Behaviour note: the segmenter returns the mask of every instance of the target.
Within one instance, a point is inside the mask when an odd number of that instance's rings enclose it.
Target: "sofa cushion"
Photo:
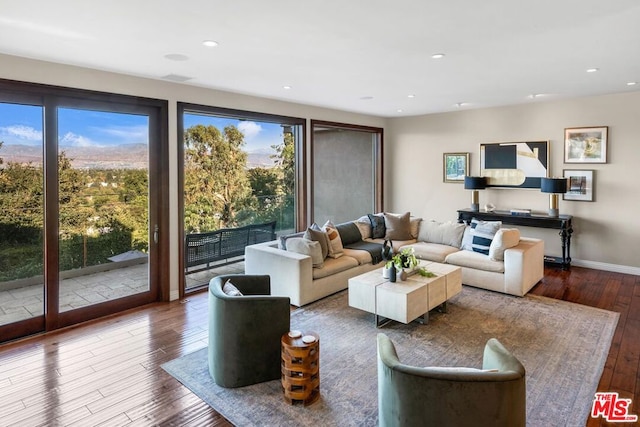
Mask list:
[[[493,272],[504,273],[504,261],[496,261],[490,260],[488,256],[477,252],[464,250],[461,250],[450,254],[445,259],[445,263],[468,268]]]
[[[406,211],[406,213],[399,215],[388,213],[383,214],[386,232],[384,238],[391,240],[408,240],[412,238],[411,234],[410,213]]]
[[[371,214],[367,214],[368,217],[371,223],[372,231],[372,238],[384,238],[386,234],[385,220],[383,216]]]
[[[506,249],[516,246],[520,240],[520,231],[517,229],[500,228],[496,233],[489,247],[489,258],[494,261],[504,261],[504,253]]]
[[[465,227],[464,223],[444,222],[446,223],[430,220],[429,221],[423,220],[420,224],[418,239],[420,241],[452,246],[456,248],[460,248]]]
[[[415,256],[419,259],[443,263],[447,256],[452,253],[459,251],[457,247],[435,243],[423,242],[420,241],[416,243],[408,246],[413,248]]]
[[[500,228],[502,224],[501,221],[487,221],[477,220],[473,219],[471,224],[472,246],[472,250],[485,255],[489,255],[489,248],[496,233]],[[474,221],[476,221],[475,228],[474,225]]]
[[[303,237],[301,238],[291,238],[286,241],[288,251],[310,256],[312,260],[313,268],[322,268],[324,263],[324,258],[321,247],[320,242],[311,240]]]
[[[328,252],[328,256],[334,258],[338,258],[343,255],[343,246],[340,235],[335,226],[331,221],[327,221],[323,226],[322,229],[327,235],[329,241]]]
[[[313,278],[314,280],[318,279],[342,272],[358,266],[358,261],[355,259],[348,256],[343,256],[339,258],[328,258],[326,259],[322,268],[313,268]]]
[[[303,237],[309,240],[316,241],[320,243],[323,259],[327,257],[328,251],[329,241],[327,235],[324,231],[314,228],[319,226],[315,223],[305,231]]]
[[[359,265],[367,264],[372,262],[372,256],[368,251],[364,250],[344,248],[344,255],[348,256],[357,260]]]

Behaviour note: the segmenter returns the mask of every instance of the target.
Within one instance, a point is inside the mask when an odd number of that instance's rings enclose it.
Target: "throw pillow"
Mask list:
[[[384,221],[386,232],[384,238],[391,240],[411,240],[410,213],[408,212],[400,215],[387,213],[383,214]]]
[[[322,228],[325,232],[329,240],[328,252],[328,256],[334,258],[338,258],[344,254],[342,241],[339,233],[335,226],[331,221],[327,221]]]
[[[314,268],[322,268],[324,265],[324,258],[321,247],[320,242],[311,240],[303,237],[301,238],[291,238],[287,240],[287,251],[298,253],[304,255],[310,256]]]
[[[355,225],[359,228],[361,235],[362,240],[371,238],[372,234],[372,228],[371,223],[368,217],[366,215],[359,218],[355,221],[354,220]]]
[[[488,255],[490,246],[494,236],[502,224],[501,221],[490,221],[472,220],[471,228],[472,227],[471,233],[473,237],[472,244],[472,251]],[[474,227],[473,221],[478,221]]]
[[[327,257],[328,253],[328,249],[329,243],[327,235],[324,231],[314,228],[314,226],[319,228],[315,223],[306,230],[303,236],[306,239],[319,242],[321,248],[322,254],[323,259]]]
[[[443,223],[432,220],[430,221],[422,221],[418,235],[418,239],[421,241],[446,245],[458,248],[461,246],[464,231],[466,226],[462,223],[447,222]]]
[[[419,232],[420,223],[422,222],[422,218],[417,218],[412,216],[411,218],[410,216],[410,232],[412,239],[417,239]]]
[[[504,253],[506,249],[516,246],[520,240],[520,231],[517,229],[500,228],[496,233],[489,247],[489,258],[494,261],[504,261]]]
[[[368,214],[368,217],[371,224],[372,230],[372,239],[381,238],[385,238],[386,233],[385,220],[383,216]]]
[[[278,243],[278,248],[284,250],[286,250],[286,242],[289,238],[298,237],[303,237],[304,233],[305,232],[299,232],[297,233],[285,235],[280,236]]]
[[[237,288],[230,280],[227,280],[223,286],[222,290],[226,295],[233,296],[243,296],[243,295]]]
[[[346,223],[337,224],[335,227],[340,235],[341,241],[344,247],[362,241],[362,236],[359,227],[353,222],[344,222]]]

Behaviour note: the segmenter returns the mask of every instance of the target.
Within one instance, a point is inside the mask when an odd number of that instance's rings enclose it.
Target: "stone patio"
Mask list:
[[[131,266],[102,272],[63,279],[60,288],[60,311],[63,312],[143,292],[148,289],[147,270],[147,264],[139,264]],[[42,283],[13,289],[0,291],[0,326],[42,315],[44,311],[44,291]],[[234,263],[189,274],[185,277],[187,291],[208,284],[209,280],[215,276],[223,274],[244,273],[244,261]]]

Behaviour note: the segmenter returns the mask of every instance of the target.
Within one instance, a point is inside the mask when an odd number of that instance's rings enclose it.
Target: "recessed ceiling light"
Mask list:
[[[629,82],[628,81],[627,86],[633,86],[637,84],[637,82],[633,81]]]
[[[432,59],[441,59],[445,57],[445,54],[443,53],[436,53],[431,56]]]
[[[459,102],[455,104],[455,107],[460,108],[464,106],[468,105],[468,103],[463,102]]]
[[[396,110],[398,113],[402,113],[404,111],[402,109],[398,109]]]
[[[167,59],[174,61],[186,61],[189,59],[188,56],[181,54],[168,54],[164,56]]]
[[[413,99],[411,98],[415,98],[415,95],[413,94],[410,94],[406,97]]]
[[[219,43],[213,40],[205,40],[201,43],[205,46],[208,47],[215,47],[219,45]]]
[[[288,85],[284,85],[283,88],[283,89],[288,90],[292,89],[292,87]]]
[[[589,73],[594,73],[599,71],[599,68],[590,68],[585,71]]]

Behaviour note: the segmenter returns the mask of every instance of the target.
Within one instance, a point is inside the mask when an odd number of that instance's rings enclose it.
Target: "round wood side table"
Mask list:
[[[319,361],[319,337],[317,333],[309,331],[296,331],[301,333],[299,337],[293,337],[288,333],[283,334],[281,338],[281,381],[284,393],[284,400],[291,404],[301,403],[305,406],[311,404],[317,400],[320,394]],[[309,337],[314,337],[314,342],[305,342],[303,339],[310,341]]]

